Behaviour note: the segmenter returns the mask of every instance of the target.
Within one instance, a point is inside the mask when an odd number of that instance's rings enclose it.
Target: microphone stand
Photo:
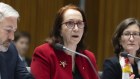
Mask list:
[[[86,55],[76,52],[67,48],[63,46],[63,50],[66,50],[74,53],[87,59],[91,66],[96,75],[97,75],[98,79],[100,79],[99,75],[98,74],[96,71],[96,68],[95,70],[94,66],[90,60]]]
[[[140,58],[138,57],[136,57],[130,54],[128,54],[128,57],[130,57],[140,60]]]

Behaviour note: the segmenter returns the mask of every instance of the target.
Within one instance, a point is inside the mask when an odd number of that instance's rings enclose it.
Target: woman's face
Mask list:
[[[77,45],[80,41],[83,35],[84,29],[84,24],[82,16],[80,12],[76,10],[70,9],[66,11],[63,16],[63,20],[61,28],[61,35],[63,38],[64,44],[73,44]]]
[[[133,55],[137,54],[135,53],[139,48],[140,41],[139,43],[140,39],[140,29],[138,25],[134,24],[129,26],[123,31],[122,37],[121,35],[120,43],[125,51]]]

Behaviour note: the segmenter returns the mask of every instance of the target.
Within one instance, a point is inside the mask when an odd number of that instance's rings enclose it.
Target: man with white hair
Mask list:
[[[19,15],[17,11],[9,5],[4,3],[0,2],[0,79],[32,79],[31,75],[28,72],[24,64],[20,59],[18,55],[17,51],[13,43],[12,44],[12,40],[14,40],[14,33],[17,29],[17,21],[19,17]]]

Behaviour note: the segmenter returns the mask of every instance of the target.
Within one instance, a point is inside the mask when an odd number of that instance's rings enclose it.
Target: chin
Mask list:
[[[71,43],[76,44],[77,44],[81,41],[77,40],[72,40]]]
[[[76,45],[79,43],[75,42],[70,43]]]
[[[127,48],[127,51],[131,51],[129,52],[133,51],[131,52],[136,51],[139,50],[135,48],[137,47],[131,47]]]

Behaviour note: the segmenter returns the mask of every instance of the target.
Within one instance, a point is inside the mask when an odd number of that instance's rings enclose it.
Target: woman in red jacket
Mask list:
[[[85,34],[87,31],[87,24],[85,16],[83,11],[77,7],[73,5],[69,5],[62,7],[58,12],[55,21],[54,26],[51,33],[49,38],[47,39],[47,43],[44,44],[39,46],[35,49],[35,54],[34,52],[33,57],[31,65],[31,73],[34,75],[35,79],[98,79],[97,76],[93,70],[89,63],[85,58],[75,55],[75,54],[68,51],[62,51],[58,50],[53,47],[56,43],[59,43],[72,50],[75,51],[79,52],[89,57],[89,58],[96,69],[97,71],[96,61],[94,56],[93,53],[85,49],[84,45],[83,43]]]

